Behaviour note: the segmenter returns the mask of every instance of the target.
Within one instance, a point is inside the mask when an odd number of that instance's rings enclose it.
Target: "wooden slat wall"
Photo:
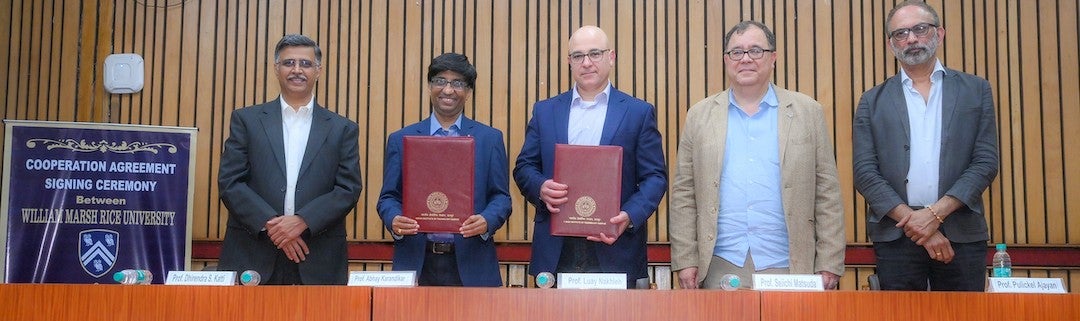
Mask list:
[[[884,35],[884,17],[895,1],[751,0],[734,1],[496,0],[421,0],[417,1],[281,0],[94,0],[0,1],[0,34],[10,35],[6,46],[0,46],[0,100],[4,105],[4,118],[199,127],[194,239],[221,240],[227,214],[217,197],[216,168],[232,110],[276,98],[278,91],[271,60],[274,43],[285,33],[305,33],[320,43],[324,52],[324,75],[316,93],[319,102],[360,123],[364,191],[356,211],[349,216],[351,240],[388,241],[374,209],[382,179],[382,150],[388,133],[429,116],[424,76],[431,57],[450,50],[468,55],[480,71],[466,115],[504,131],[512,163],[519,150],[533,103],[571,88],[571,80],[565,60],[567,36],[581,24],[597,24],[608,32],[619,59],[611,80],[618,88],[655,104],[669,164],[673,162],[685,112],[693,103],[726,87],[721,45],[724,32],[742,18],[763,21],[777,32],[779,57],[774,80],[778,85],[814,96],[825,106],[827,123],[833,132],[845,204],[848,243],[865,243],[865,203],[852,186],[850,125],[860,93],[898,72]],[[1001,172],[987,194],[992,242],[1075,247],[1080,240],[1080,161],[1080,147],[1065,143],[1080,138],[1080,84],[1077,1],[929,0],[939,11],[947,33],[941,57],[945,65],[987,78],[994,87],[1000,134]],[[110,53],[138,53],[145,58],[146,78],[143,92],[127,95],[105,94],[101,80],[103,59]],[[514,215],[496,237],[501,242],[530,241],[532,211],[514,189]],[[667,242],[667,199],[649,224],[651,241]]]

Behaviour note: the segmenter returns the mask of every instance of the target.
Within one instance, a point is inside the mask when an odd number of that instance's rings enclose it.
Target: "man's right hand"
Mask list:
[[[931,235],[927,241],[923,245],[932,259],[939,261],[945,264],[949,264],[954,257],[955,253],[951,245],[951,241],[938,230],[935,234]]]
[[[551,179],[544,181],[540,190],[540,198],[546,205],[549,213],[556,214],[560,211],[557,207],[568,202],[567,193],[568,195],[568,186],[566,185],[555,182]]]
[[[689,267],[678,271],[678,275],[681,289],[697,289],[698,287],[697,277],[698,273],[698,267]]]
[[[297,238],[291,241],[283,243],[280,247],[283,252],[284,252],[288,259],[296,263],[299,263],[306,260],[306,255],[310,253],[305,241],[301,238]]]

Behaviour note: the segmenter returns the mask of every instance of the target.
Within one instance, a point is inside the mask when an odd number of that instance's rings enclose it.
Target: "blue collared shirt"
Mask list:
[[[770,86],[760,105],[759,111],[752,116],[745,113],[737,104],[733,96],[729,96],[728,120],[723,165],[721,170],[719,195],[720,203],[717,225],[718,234],[714,254],[740,267],[744,266],[748,251],[752,254],[756,271],[771,268],[784,268],[789,266],[789,251],[787,230],[781,198],[781,176],[779,155],[778,100],[775,90]]]
[[[447,130],[443,130],[442,126],[435,115],[433,113],[429,118],[429,134],[433,136],[460,136],[459,129],[460,131],[463,114],[459,114],[459,115],[455,122],[447,132]],[[445,134],[440,133],[440,130],[448,133]]]

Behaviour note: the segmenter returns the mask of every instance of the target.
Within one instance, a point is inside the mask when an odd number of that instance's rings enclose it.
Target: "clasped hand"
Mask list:
[[[309,249],[304,240],[300,236],[308,227],[303,218],[298,215],[284,215],[275,217],[267,222],[265,226],[268,236],[273,243],[286,254],[287,258],[296,263],[306,260],[306,255],[310,253]]]

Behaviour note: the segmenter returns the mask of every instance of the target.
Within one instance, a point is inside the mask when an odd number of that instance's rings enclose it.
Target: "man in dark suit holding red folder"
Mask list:
[[[386,228],[391,232],[395,241],[393,269],[400,271],[419,271],[418,284],[424,286],[500,286],[502,281],[493,241],[494,233],[504,224],[511,213],[511,204],[508,185],[508,159],[501,131],[464,117],[464,106],[474,87],[477,73],[464,54],[446,53],[432,60],[427,74],[432,112],[430,117],[391,134],[388,139],[384,164],[384,182],[377,208]],[[459,234],[419,233],[417,221],[402,215],[403,188],[402,175],[403,146],[404,136],[472,136],[475,143],[475,158],[473,206],[477,213],[464,221]],[[435,174],[442,169],[432,167],[431,174]]]
[[[514,171],[515,180],[526,199],[537,208],[529,274],[534,275],[544,272],[594,273],[599,272],[626,273],[629,289],[648,281],[646,246],[647,237],[646,222],[655,211],[667,188],[667,176],[661,136],[656,126],[656,110],[652,105],[621,92],[611,86],[608,77],[616,57],[614,50],[610,49],[606,34],[596,26],[584,26],[573,33],[568,44],[569,50],[567,58],[575,84],[572,90],[535,104],[522,149],[517,159]],[[550,232],[551,217],[559,215],[558,206],[567,202],[567,189],[572,187],[552,180],[554,169],[554,150],[556,144],[594,145],[617,145],[623,148],[621,212],[609,221],[618,226],[618,234],[584,238],[552,236]]]

